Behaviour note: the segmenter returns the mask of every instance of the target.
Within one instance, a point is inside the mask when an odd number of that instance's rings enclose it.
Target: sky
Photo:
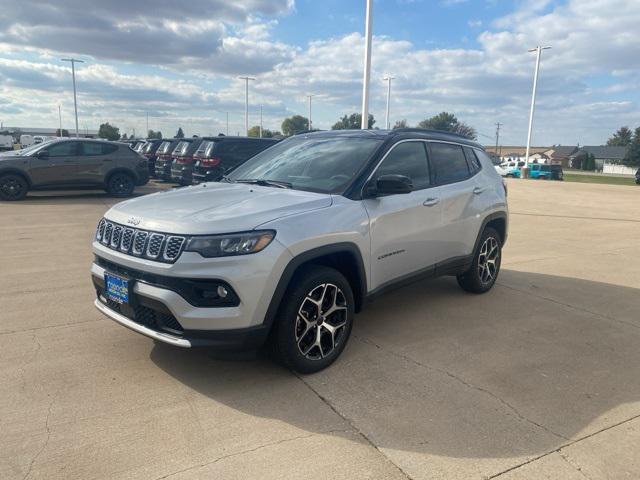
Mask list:
[[[307,115],[307,95],[312,94],[313,127],[327,129],[343,115],[361,111],[365,0],[191,0],[187,3],[168,0],[0,0],[0,122],[5,126],[57,128],[60,105],[63,128],[74,129],[71,67],[59,59],[72,56],[86,61],[76,69],[80,129],[95,129],[105,121],[119,127],[122,133],[143,135],[148,127],[171,137],[180,126],[188,136],[225,133],[228,112],[230,134],[242,132],[244,126],[244,74],[257,78],[250,82],[250,125],[258,125],[262,106],[264,128],[279,130],[283,118],[296,114]],[[621,126],[640,127],[640,0],[374,0],[370,112],[376,117],[376,126],[384,128],[386,88],[383,76],[392,74],[391,123],[404,119],[411,125],[445,110],[477,129],[480,143],[495,143],[495,122],[501,122],[501,145],[523,145],[526,139],[535,55],[527,50],[540,44],[553,46],[542,54],[532,145],[599,145]]]

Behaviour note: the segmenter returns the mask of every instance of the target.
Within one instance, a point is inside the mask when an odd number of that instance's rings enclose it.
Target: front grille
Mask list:
[[[134,256],[169,263],[175,262],[182,252],[186,243],[186,237],[130,228],[107,220],[103,218],[98,224],[95,239],[103,245],[113,250],[119,251]]]

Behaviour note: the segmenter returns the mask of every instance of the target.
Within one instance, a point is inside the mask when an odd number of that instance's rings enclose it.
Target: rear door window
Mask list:
[[[437,185],[441,185],[465,180],[470,177],[470,172],[468,166],[462,147],[458,145],[452,144],[434,142],[430,144],[431,158],[431,165],[434,171],[434,180]]]

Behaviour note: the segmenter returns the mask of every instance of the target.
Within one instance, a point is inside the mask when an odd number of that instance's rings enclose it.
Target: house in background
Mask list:
[[[557,164],[561,164],[563,168],[570,168],[570,162],[573,156],[579,150],[579,146],[567,146],[557,145],[559,146],[554,146],[549,150],[548,154],[552,163]]]
[[[627,147],[615,146],[582,146],[571,156],[570,165],[571,168],[580,168],[583,161],[587,155],[592,155],[595,157],[596,169],[605,173],[611,173],[633,175],[636,170],[621,164],[627,152]]]

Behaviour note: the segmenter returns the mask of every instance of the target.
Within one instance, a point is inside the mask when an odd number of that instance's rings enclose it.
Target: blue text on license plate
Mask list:
[[[128,303],[129,298],[129,283],[126,279],[106,273],[104,274],[105,283],[105,295],[115,302],[121,303]]]

